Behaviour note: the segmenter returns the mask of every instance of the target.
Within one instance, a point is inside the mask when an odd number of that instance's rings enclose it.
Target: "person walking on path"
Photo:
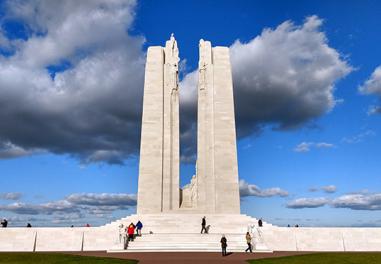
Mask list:
[[[252,243],[252,238],[249,232],[247,232],[246,235],[246,240],[248,247],[245,251],[246,253],[249,249],[250,253],[252,253],[252,246],[251,241]]]
[[[227,246],[227,240],[225,236],[226,235],[222,235],[222,237],[220,241],[221,245],[222,252],[222,256],[226,256],[227,254],[227,250],[226,252]]]
[[[142,235],[141,231],[143,227],[143,225],[141,221],[139,219],[136,225],[136,233],[139,237],[140,236]]]
[[[263,226],[263,223],[262,218],[258,220],[258,226],[261,227]]]
[[[202,223],[201,226],[202,224],[201,234],[202,234],[204,230],[205,233],[209,233],[208,232],[206,228],[206,218],[205,215],[202,219]]]

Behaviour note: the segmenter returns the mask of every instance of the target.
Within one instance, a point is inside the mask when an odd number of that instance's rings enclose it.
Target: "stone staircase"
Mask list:
[[[128,252],[173,252],[177,251],[186,252],[217,252],[221,250],[220,245],[220,240],[223,233],[228,241],[228,251],[233,252],[243,252],[247,247],[245,235],[248,230],[248,226],[257,226],[257,219],[244,215],[212,214],[214,215],[194,214],[180,214],[173,213],[169,214],[160,214],[132,215],[108,224],[104,227],[111,231],[114,229],[117,235],[119,224],[126,226],[131,223],[136,223],[139,219],[144,224],[142,237],[137,237],[134,241],[129,243]],[[267,247],[261,234],[255,228],[251,230],[254,237],[254,251],[261,252],[272,252]],[[209,234],[200,234],[201,228],[201,218],[206,215],[207,227],[209,224]],[[124,252],[122,242],[108,250],[108,252]],[[264,226],[271,227],[271,224],[263,222]]]

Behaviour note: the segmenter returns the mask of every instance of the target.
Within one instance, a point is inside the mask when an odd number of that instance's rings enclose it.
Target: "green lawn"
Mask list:
[[[137,261],[131,260],[126,260],[107,258],[91,257],[68,255],[64,254],[52,253],[0,253],[0,263],[13,264],[35,263],[40,264],[75,264],[79,263],[84,264],[135,264],[138,262]]]
[[[298,256],[284,257],[267,259],[255,260],[251,260],[247,262],[254,264],[381,264],[381,253],[319,253],[318,254],[302,255]]]

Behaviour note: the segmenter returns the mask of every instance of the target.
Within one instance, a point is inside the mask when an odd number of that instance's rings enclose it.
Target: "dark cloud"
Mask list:
[[[139,145],[144,67],[144,54],[141,49],[144,39],[129,36],[126,30],[131,24],[134,16],[134,1],[106,1],[96,0],[78,3],[78,1],[42,1],[8,2],[7,14],[25,22],[31,30],[29,38],[15,46],[14,55],[7,57],[0,56],[0,120],[4,125],[0,126],[0,158],[10,158],[27,155],[44,150],[59,154],[67,153],[79,158],[83,163],[105,161],[111,163],[121,163],[123,159],[137,154]],[[53,80],[47,68],[54,64],[59,68],[63,60],[68,61],[70,66],[66,71],[56,73]]]
[[[257,186],[252,184],[248,184],[245,180],[240,180],[239,185],[240,196],[243,197],[249,196],[264,197],[273,197],[275,196],[286,197],[288,196],[288,192],[278,187],[271,188],[265,189],[261,189]]]

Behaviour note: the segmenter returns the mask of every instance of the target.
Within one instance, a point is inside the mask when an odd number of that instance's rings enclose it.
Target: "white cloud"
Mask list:
[[[368,80],[367,79],[363,85],[359,87],[359,89],[362,93],[369,94],[375,94],[381,96],[381,66],[378,66],[374,71]]]
[[[334,146],[333,144],[329,143],[322,142],[318,143],[312,142],[303,142],[299,144],[294,148],[295,153],[296,152],[308,152],[313,148],[319,148],[317,149],[326,148],[333,148]]]
[[[94,193],[82,193],[80,194],[71,194],[62,200],[38,204],[30,204],[18,202],[6,205],[0,205],[0,211],[6,211],[22,215],[51,215],[74,214],[85,214],[96,215],[108,213],[109,214],[117,210],[129,209],[130,208],[136,206],[136,195],[132,194],[114,193],[102,193],[98,194]]]
[[[240,196],[243,197],[247,196],[268,197],[272,197],[277,196],[284,197],[288,196],[288,192],[278,187],[271,188],[265,189],[261,189],[257,186],[252,184],[248,184],[245,180],[240,180],[239,183]]]
[[[368,115],[379,114],[381,114],[381,106],[370,106],[368,111]]]
[[[365,131],[360,133],[356,135],[350,137],[346,137],[341,140],[345,143],[352,144],[360,143],[363,142],[366,138],[375,136],[376,134],[376,132],[372,130],[367,130]]]
[[[0,211],[7,211],[12,212],[18,214],[37,215],[41,214],[50,215],[56,213],[60,214],[65,213],[72,213],[79,212],[79,209],[68,202],[63,200],[59,201],[41,204],[31,204],[21,203],[17,202],[12,204],[6,205],[0,205]]]
[[[371,75],[364,83],[363,85],[359,87],[359,91],[364,94],[372,94],[377,95],[381,100],[381,66],[378,66]],[[380,114],[381,112],[381,106],[370,106],[368,113],[369,114]]]
[[[322,189],[324,192],[329,193],[335,193],[337,189],[337,187],[333,185],[326,185],[328,186],[323,186]]]
[[[289,202],[286,205],[287,208],[295,209],[312,208],[316,208],[324,206],[329,205],[333,208],[344,208],[354,210],[359,210],[370,211],[381,210],[381,193],[370,193],[362,191],[363,192],[352,193],[346,194],[333,199],[323,197],[315,198],[299,198]],[[331,188],[331,187],[326,189],[330,191],[337,188]]]
[[[324,21],[316,16],[311,16],[306,19],[303,25],[297,26],[290,21],[284,22],[275,29],[265,29],[262,34],[247,43],[235,42],[231,47],[231,57],[236,99],[237,117],[242,126],[246,125],[247,129],[253,128],[261,123],[269,123],[278,124],[279,129],[286,129],[298,127],[311,120],[324,114],[333,108],[336,102],[333,95],[335,82],[347,75],[352,69],[336,50],[328,46],[327,39],[324,33],[319,29]]]
[[[22,197],[22,193],[18,192],[10,192],[6,193],[0,193],[0,199],[7,200],[18,200]]]
[[[302,198],[296,199],[287,203],[286,207],[288,208],[295,209],[312,208],[316,208],[321,207],[329,203],[329,201],[328,199],[323,197],[318,197],[320,198]]]
[[[119,193],[121,194],[105,193],[98,194],[92,193],[83,193],[81,194],[73,194],[66,197],[66,200],[73,204],[81,205],[96,206],[121,206],[119,207],[135,206],[137,200],[136,195],[130,194],[125,194]]]
[[[332,206],[336,208],[346,208],[354,210],[381,210],[381,193],[368,194],[366,193],[358,193],[356,194],[349,194],[341,196],[337,198],[332,201]]]

